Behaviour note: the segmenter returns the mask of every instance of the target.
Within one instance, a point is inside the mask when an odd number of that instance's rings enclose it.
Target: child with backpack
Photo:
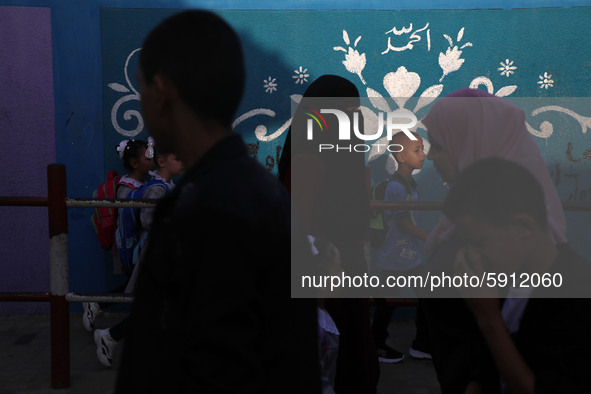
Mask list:
[[[120,178],[116,193],[117,199],[126,198],[130,191],[135,190],[143,184],[147,175],[154,167],[153,154],[152,149],[145,140],[123,140],[116,148],[120,158],[122,159],[124,166],[130,172]]]
[[[129,193],[144,184],[145,178],[153,167],[153,152],[146,141],[133,139],[131,140],[124,140],[116,147],[119,157],[122,159],[124,167],[129,171],[126,175],[115,177],[116,173],[110,172],[108,181],[99,186],[99,191],[103,191],[103,195],[99,196],[110,198],[116,197],[117,199],[126,198]],[[93,222],[100,240],[106,239],[110,241],[102,247],[111,247],[110,250],[113,255],[113,261],[114,273],[118,274],[125,273],[129,278],[131,275],[131,270],[122,263],[115,242],[113,242],[114,234],[111,233],[115,227],[113,223],[117,223],[117,215],[114,210],[106,208],[101,208],[93,217]],[[86,330],[90,332],[94,331],[94,324],[96,317],[102,310],[101,306],[97,303],[83,303],[83,325]],[[97,214],[104,210],[113,212],[108,218],[110,224],[104,223],[108,220],[103,216]],[[123,292],[124,288],[118,288],[111,292]],[[108,190],[115,195],[109,195]]]
[[[126,175],[122,176],[117,187],[116,194],[118,199],[130,198],[131,193],[144,185],[145,178],[154,167],[154,156],[153,145],[140,140],[125,140],[120,143],[117,149],[125,167],[131,171]],[[120,270],[130,276],[132,271],[131,267],[121,260],[120,251],[118,246],[116,255],[115,262]],[[128,208],[119,208],[119,218],[123,210]],[[120,224],[120,220],[118,218],[118,228]]]
[[[133,272],[126,288],[126,292],[132,293],[142,260],[143,253],[145,253],[148,236],[151,225],[154,208],[121,208],[119,215],[119,225],[117,229],[117,243],[123,264],[131,264]],[[160,154],[153,152],[157,171],[150,171],[151,179],[138,188],[129,192],[126,198],[158,200],[174,188],[173,177],[182,174],[183,166],[177,155],[171,153],[167,154]],[[97,348],[97,357],[102,364],[110,368],[116,344],[121,340],[126,337],[129,329],[129,317],[127,317],[113,327],[105,329],[98,329],[94,331],[94,338]],[[149,146],[153,146],[151,141]]]
[[[132,292],[138,270],[135,267],[140,260],[146,244],[149,230],[151,225],[154,208],[122,208],[120,212],[116,234],[118,251],[123,264],[131,268],[133,272],[125,292]],[[129,192],[126,198],[158,200],[174,188],[173,178],[182,173],[183,167],[177,155],[172,153],[162,154],[154,152],[154,160],[157,170],[149,172],[151,179],[138,188]]]
[[[153,166],[151,156],[146,154],[149,150],[148,144],[144,141],[138,140],[123,140],[116,148],[118,154],[123,162],[124,166],[130,172],[122,176],[115,171],[109,171],[107,175],[107,181],[99,185],[93,194],[93,198],[108,199],[125,198],[130,191],[135,189],[143,183],[145,177]],[[118,210],[107,207],[95,208],[95,213],[90,217],[102,248],[115,254],[116,250],[113,249],[115,241],[115,232],[117,225]]]
[[[396,276],[402,272],[406,274],[420,265],[422,261],[420,241],[424,241],[429,234],[419,227],[420,219],[418,212],[403,210],[394,211],[384,210],[380,219],[383,224],[381,231],[381,237],[376,241],[376,232],[373,228],[373,246],[377,248],[375,254],[377,258],[376,265],[381,271],[383,279],[391,275]],[[412,140],[402,131],[393,136],[391,143],[402,146],[402,151],[393,154],[398,166],[395,174],[383,184],[375,185],[373,198],[388,201],[420,201],[417,184],[412,177],[412,172],[423,167],[425,156],[422,138],[417,133],[412,134],[418,139]],[[395,307],[388,305],[385,298],[375,298],[376,306],[372,326],[372,331],[378,352],[379,360],[385,363],[395,363],[403,361],[405,355],[386,345],[388,334],[387,329]],[[417,313],[417,336],[410,350],[411,357],[420,358],[430,358],[428,351],[428,346],[418,343],[427,341],[423,337],[421,317],[423,312],[419,309]],[[382,196],[374,195],[382,188]]]

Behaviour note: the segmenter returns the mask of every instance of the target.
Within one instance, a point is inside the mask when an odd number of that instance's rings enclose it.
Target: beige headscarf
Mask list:
[[[476,160],[492,157],[498,157],[513,161],[523,166],[536,176],[544,191],[550,232],[556,243],[566,242],[566,222],[562,205],[541,154],[532,136],[526,128],[524,112],[509,101],[477,89],[461,89],[441,98],[432,108],[422,122],[427,127],[430,136],[448,153],[460,172]],[[453,224],[443,215],[434,230],[430,234],[425,246],[428,254],[442,241],[446,240],[453,232]]]

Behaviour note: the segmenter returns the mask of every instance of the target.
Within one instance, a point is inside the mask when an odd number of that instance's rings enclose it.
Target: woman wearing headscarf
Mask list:
[[[336,75],[322,75],[308,87],[295,113],[279,164],[279,175],[291,192],[293,205],[302,220],[306,233],[326,239],[335,245],[341,257],[341,267],[349,275],[362,275],[368,271],[364,255],[364,239],[368,230],[369,198],[366,186],[364,153],[346,150],[326,149],[319,152],[319,144],[336,145],[354,145],[361,142],[354,135],[350,141],[338,141],[339,124],[336,116],[327,113],[323,117],[323,128],[314,130],[313,139],[307,137],[309,114],[324,108],[337,109],[346,114],[353,121],[352,112],[358,109],[360,102],[357,88],[349,81]],[[340,394],[371,394],[376,392],[379,370],[378,358],[370,332],[369,299],[344,298],[327,300],[326,308],[334,320],[340,333],[340,339],[334,390]]]
[[[491,95],[479,89],[460,89],[439,100],[421,122],[427,127],[429,140],[432,146],[429,156],[440,173],[444,182],[453,183],[449,178],[454,177],[465,168],[477,160],[489,157],[500,157],[520,164],[534,174],[544,189],[550,229],[556,243],[566,242],[566,223],[561,203],[540,152],[533,138],[526,128],[524,112],[508,100]],[[427,241],[426,249],[431,250],[444,240],[451,230],[450,222],[443,216]]]
[[[459,173],[477,160],[492,157],[499,157],[518,163],[530,171],[538,180],[544,190],[550,234],[556,244],[566,242],[566,222],[560,201],[540,152],[526,125],[524,112],[509,101],[476,89],[460,89],[442,98],[434,105],[422,122],[427,127],[430,146],[428,158],[432,160],[443,181],[452,186]],[[498,392],[499,376],[489,372],[495,370],[494,364],[471,312],[462,298],[446,299],[429,298],[423,301],[431,339],[433,360],[443,393],[463,393],[471,382],[480,380],[482,392]],[[443,215],[425,243],[425,249],[430,256],[425,266],[426,270],[442,271],[453,275],[457,253],[464,245],[451,222]],[[527,305],[527,298],[506,298],[502,308],[503,319],[508,328],[517,324]]]

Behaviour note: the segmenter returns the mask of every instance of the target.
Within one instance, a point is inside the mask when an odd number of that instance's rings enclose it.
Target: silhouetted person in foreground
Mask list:
[[[444,212],[465,240],[465,247],[458,253],[455,267],[456,275],[481,276],[485,273],[494,273],[501,280],[503,273],[507,277],[515,273],[518,280],[505,286],[494,287],[490,284],[460,289],[492,356],[501,379],[482,379],[483,375],[494,375],[494,370],[482,370],[484,374],[472,376],[465,393],[493,392],[494,382],[501,386],[494,392],[527,393],[588,393],[590,389],[587,374],[591,367],[589,333],[591,329],[590,300],[588,287],[591,267],[567,245],[553,243],[549,228],[543,190],[536,177],[523,167],[511,161],[497,158],[490,158],[475,162],[460,174],[444,203]]]
[[[146,126],[161,152],[177,152],[187,171],[175,189],[158,203],[153,217],[151,238],[137,279],[135,300],[131,312],[131,332],[125,342],[116,393],[317,393],[320,386],[315,304],[294,307],[289,298],[290,255],[290,200],[285,187],[262,166],[248,155],[243,139],[231,130],[232,119],[243,94],[245,71],[240,41],[230,26],[215,14],[202,11],[186,11],[168,18],[150,32],[142,47],[138,73],[142,109]]]
[[[497,97],[479,89],[460,89],[440,98],[421,122],[427,127],[430,146],[428,156],[444,182],[452,187],[463,170],[477,160],[492,157],[500,157],[518,163],[530,171],[542,186],[546,208],[548,227],[555,244],[566,242],[566,223],[561,203],[544,161],[533,137],[526,128],[524,111],[505,98]],[[439,289],[436,293],[424,295],[422,303],[427,322],[434,365],[443,394],[452,394],[463,392],[471,381],[493,364],[491,357],[484,367],[481,362],[488,354],[487,346],[478,329],[476,321],[457,291],[453,288]],[[442,272],[453,274],[457,253],[465,244],[453,223],[443,214],[439,221],[430,234],[425,244],[425,249],[429,257],[423,268],[433,274]],[[494,379],[483,387],[483,390],[499,382]],[[511,192],[504,188],[505,193]]]
[[[365,181],[365,153],[346,147],[362,143],[353,132],[350,140],[340,141],[338,136],[340,124],[335,115],[327,114],[323,116],[322,129],[317,123],[313,124],[311,140],[308,136],[309,113],[323,109],[337,109],[353,123],[354,113],[358,111],[359,127],[363,128],[363,120],[359,110],[360,102],[358,90],[352,82],[337,75],[322,75],[307,88],[293,118],[279,165],[280,178],[290,187],[294,209],[302,219],[302,225],[307,234],[322,238],[332,243],[339,251],[343,271],[348,275],[362,275],[369,270],[364,255],[364,241],[369,229],[369,198]],[[326,300],[325,307],[334,320],[340,334],[334,391],[339,394],[375,394],[379,377],[379,365],[376,349],[371,335],[369,298],[354,298],[356,289],[342,288],[338,294],[344,298],[336,299],[334,293]],[[320,150],[320,145],[334,148]]]

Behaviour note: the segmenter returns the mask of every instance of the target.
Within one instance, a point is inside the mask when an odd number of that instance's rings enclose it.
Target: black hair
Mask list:
[[[243,94],[245,78],[245,69],[240,41],[234,30],[220,17],[208,11],[191,10],[178,13],[166,19],[150,32],[143,44],[139,59],[139,65],[146,83],[151,84],[156,74],[161,73],[169,77],[178,90],[181,98],[194,112],[204,119],[216,121],[225,126],[230,126]]]
[[[158,169],[162,168],[160,167],[158,162],[158,158],[164,158],[170,155],[174,155],[178,161],[179,159],[180,161],[180,157],[178,154],[170,152],[159,152],[157,148],[155,146],[154,149],[154,158],[153,156],[155,167]]]
[[[153,158],[154,162],[154,165],[156,169],[160,169],[161,167],[159,166],[158,159],[160,157],[164,157],[168,154],[159,152],[158,151],[154,146],[154,154]]]
[[[532,217],[543,231],[547,229],[547,214],[543,189],[534,175],[524,167],[514,162],[499,158],[488,158],[477,161],[462,171],[457,180],[453,185],[445,200],[443,210],[445,214],[452,222],[456,222],[462,217],[469,215],[479,220],[500,226],[508,224],[516,214],[526,214]]]
[[[146,148],[147,150],[148,145],[146,141],[140,140],[128,140],[124,148],[122,156],[120,155],[123,161],[124,167],[128,170],[132,171],[134,169],[131,165],[131,159],[140,159],[141,155],[141,149]]]
[[[359,92],[355,85],[350,81],[342,77],[335,75],[326,74],[321,76],[309,85],[304,94],[302,100],[298,106],[285,140],[278,166],[279,180],[284,181],[291,163],[291,157],[304,152],[302,151],[312,149],[312,144],[306,142],[304,129],[308,118],[307,113],[309,110],[306,104],[308,98],[335,98],[335,100],[327,100],[323,103],[328,107],[339,108],[344,109],[348,107],[357,107],[360,105]],[[322,133],[315,138],[323,138],[317,143],[334,143],[334,134]],[[312,106],[320,104],[318,100],[312,100]],[[361,119],[360,123],[362,126],[363,122]],[[292,136],[292,129],[295,134]],[[353,136],[354,141],[357,137]]]

